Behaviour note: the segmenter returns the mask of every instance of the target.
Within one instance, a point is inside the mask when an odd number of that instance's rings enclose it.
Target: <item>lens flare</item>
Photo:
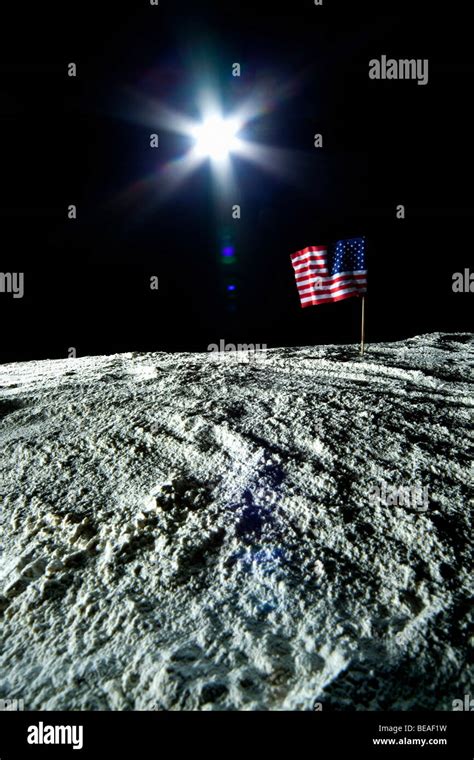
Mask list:
[[[152,129],[154,134],[160,128],[160,146],[173,145],[166,159],[150,167],[147,173],[116,194],[109,204],[125,208],[132,205],[140,210],[136,218],[143,219],[159,204],[168,200],[205,162],[209,164],[215,204],[222,207],[229,204],[238,191],[237,174],[241,162],[249,163],[284,180],[300,184],[303,169],[307,162],[307,154],[304,150],[299,158],[294,150],[284,150],[255,141],[258,122],[292,96],[300,85],[301,76],[285,84],[274,72],[265,74],[240,103],[229,113],[222,102],[216,77],[203,65],[198,72],[195,97],[189,103],[192,116],[169,106],[156,96],[156,91],[167,78],[154,70],[147,76],[144,91],[127,90],[127,107],[121,106],[116,115],[123,119]],[[232,264],[235,253],[229,249],[222,253],[222,263]],[[177,152],[169,135],[178,135],[186,139]],[[151,82],[153,94],[149,92]],[[209,58],[206,51],[205,60]]]
[[[194,151],[197,156],[201,158],[208,158],[212,161],[223,161],[233,152],[237,150],[240,146],[240,141],[237,136],[240,125],[236,119],[227,119],[217,116],[213,116],[194,128],[192,134],[195,141]]]

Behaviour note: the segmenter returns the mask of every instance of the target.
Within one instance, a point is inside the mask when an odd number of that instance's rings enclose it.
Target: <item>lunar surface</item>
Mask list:
[[[257,355],[148,353],[0,365],[1,521],[0,604],[0,698],[23,699],[26,710],[369,710],[452,709],[452,702],[473,691],[471,670],[474,640],[469,630],[472,585],[470,424],[472,420],[472,335],[435,333],[393,343],[369,345],[362,360],[355,345],[272,349]]]

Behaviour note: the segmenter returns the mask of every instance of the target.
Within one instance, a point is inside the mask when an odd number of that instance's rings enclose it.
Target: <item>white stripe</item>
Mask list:
[[[351,287],[349,288],[345,288],[338,290],[333,293],[329,294],[319,294],[315,291],[313,295],[311,296],[300,298],[301,303],[304,303],[315,300],[325,300],[332,299],[336,296],[351,292],[360,293],[362,289]]]
[[[318,258],[326,257],[327,249],[324,249],[320,251],[309,251],[296,257],[292,258],[293,265],[298,262],[305,261],[309,258],[313,257]]]
[[[365,277],[356,279],[352,278],[347,278],[337,282],[331,282],[331,278],[317,278],[317,277],[310,281],[313,283],[320,282],[316,287],[309,283],[301,283],[297,285],[299,293],[307,292],[310,290],[336,290],[343,287],[351,285],[358,286],[367,284],[367,281]]]
[[[326,276],[326,279],[330,279],[328,273],[327,267],[322,267],[320,268],[315,268],[309,271],[294,275],[297,282],[298,283],[304,280],[324,275]]]
[[[298,271],[305,268],[309,266],[313,266],[326,265],[327,263],[327,257],[323,256],[325,257],[312,258],[305,261],[293,264],[294,271]]]
[[[316,296],[327,295],[331,296],[343,289],[351,287],[358,290],[362,290],[367,288],[367,283],[361,283],[360,285],[356,285],[345,282],[346,283],[341,283],[337,289],[331,289],[317,286],[308,288],[303,290],[299,290],[298,292],[301,297],[305,295],[312,294]]]
[[[367,274],[367,270],[352,270],[354,271],[342,272],[332,275],[335,277],[337,277],[349,275],[365,275]]]
[[[314,260],[312,259],[302,263],[294,265],[295,272],[302,270],[311,266],[317,266],[326,265],[326,257],[322,257]]]
[[[323,285],[325,278],[316,276],[308,279],[307,280],[301,281],[297,283],[297,288],[300,293],[303,290],[309,288],[307,287],[313,288],[313,283],[319,283],[318,288],[323,287]]]

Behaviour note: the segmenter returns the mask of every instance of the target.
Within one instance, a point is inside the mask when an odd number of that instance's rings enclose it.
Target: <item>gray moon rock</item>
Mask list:
[[[369,345],[362,359],[356,345],[270,349],[254,354],[131,354],[0,365],[1,520],[0,603],[0,699],[22,699],[28,710],[447,710],[472,689],[473,638],[470,631],[472,582],[471,505],[472,335],[435,333],[393,343]]]

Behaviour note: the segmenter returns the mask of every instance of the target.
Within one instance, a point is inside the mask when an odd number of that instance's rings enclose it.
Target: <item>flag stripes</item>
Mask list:
[[[348,240],[339,241],[331,248],[324,246],[310,246],[291,255],[291,259],[300,301],[302,308],[323,303],[334,302],[350,297],[364,295],[367,290],[367,271],[365,267],[365,241],[362,237]]]

